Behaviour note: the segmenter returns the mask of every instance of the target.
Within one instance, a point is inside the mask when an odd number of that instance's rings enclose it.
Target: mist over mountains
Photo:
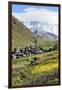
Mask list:
[[[58,36],[57,33],[58,35],[58,30],[57,26],[59,25],[55,24],[52,24],[44,23],[37,21],[33,21],[29,22],[24,22],[24,25],[30,29],[33,33],[41,37],[46,39],[47,38],[50,40],[57,40]],[[56,30],[57,30],[57,31],[56,32]],[[54,31],[54,32],[53,33],[53,31]]]
[[[12,15],[14,16],[20,21],[28,28],[30,29],[28,30],[31,30],[33,32],[36,30],[40,32],[44,32],[42,31],[47,32],[48,32],[53,34],[57,36],[58,36],[58,10],[54,11],[53,9],[53,11],[47,8],[41,8],[29,7],[31,8],[27,7],[29,8],[25,8],[24,7],[23,12],[18,12],[20,13],[13,12]]]
[[[40,44],[41,47],[45,47],[52,46],[55,42],[57,39],[57,35],[53,34],[54,33],[47,32],[41,28],[38,27],[38,25],[36,29],[35,26],[32,25],[29,29],[24,23],[13,16],[12,17],[12,48],[19,46],[22,48],[27,46],[34,45],[35,37],[36,37],[38,45],[39,46]],[[32,24],[32,23],[31,22],[31,24]],[[33,29],[33,27],[34,27],[34,28]]]

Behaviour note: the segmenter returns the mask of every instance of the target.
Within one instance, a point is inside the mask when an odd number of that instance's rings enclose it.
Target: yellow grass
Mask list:
[[[33,74],[46,72],[50,71],[56,68],[58,68],[58,64],[56,62],[55,64],[51,63],[49,64],[43,65],[39,65],[35,66],[32,68],[32,72],[31,73]]]

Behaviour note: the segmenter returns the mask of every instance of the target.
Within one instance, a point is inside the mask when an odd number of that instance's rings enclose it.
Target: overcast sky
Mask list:
[[[51,29],[46,30],[48,29],[44,29],[47,31],[53,32],[53,33],[58,34],[58,7],[46,6],[37,6],[29,5],[31,6],[27,5],[18,5],[14,4],[16,5],[12,5],[12,15],[19,19],[20,21],[25,22],[36,21],[38,21],[42,23],[54,24],[52,25],[56,24],[57,25],[56,28],[52,29],[52,31],[51,30]],[[29,27],[29,24],[25,24],[28,25]],[[44,28],[45,28],[45,27],[44,26]]]

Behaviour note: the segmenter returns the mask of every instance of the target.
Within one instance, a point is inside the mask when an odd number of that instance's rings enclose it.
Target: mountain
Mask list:
[[[16,49],[18,45],[19,46],[22,48],[27,47],[25,46],[35,45],[35,40],[37,40],[37,45],[41,47],[48,47],[48,48],[53,46],[54,44],[53,40],[49,39],[52,38],[53,35],[54,37],[56,36],[51,33],[47,32],[47,33],[44,31],[41,32],[37,31],[35,33],[31,31],[31,30],[26,27],[27,26],[23,24],[23,23],[13,16],[12,17],[12,48],[16,47]]]
[[[40,30],[37,31],[37,30],[33,32],[35,33],[36,32],[36,34],[42,38],[47,39],[53,41],[57,40],[57,36],[55,34],[48,32],[47,32],[43,30],[39,31]]]
[[[24,25],[21,23],[23,22],[21,22],[16,18],[13,16],[12,17],[12,48],[19,46],[22,47],[22,48],[33,44],[33,35],[31,31]]]
[[[44,31],[52,33],[55,35],[58,35],[58,24],[52,23],[48,22],[50,23],[48,23],[40,21],[23,21],[23,22],[26,26],[26,27],[30,28],[30,29],[33,33],[35,30],[40,31],[44,32],[42,31]]]
[[[49,39],[54,41],[58,39],[57,35],[54,34],[49,32],[46,32],[49,38]]]

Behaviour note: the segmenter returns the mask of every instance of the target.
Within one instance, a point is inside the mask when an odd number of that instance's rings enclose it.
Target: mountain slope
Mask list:
[[[32,33],[27,27],[22,24],[22,22],[21,22],[17,19],[14,17],[12,17],[12,48],[19,46],[23,48],[23,47],[28,46],[33,44],[33,42],[32,44],[33,40],[32,37],[33,39]]]
[[[37,34],[39,36],[45,39],[47,39],[51,41],[53,41],[57,40],[57,36],[55,34],[48,32],[41,30],[42,31],[38,31]]]
[[[29,21],[29,23],[28,23],[24,21],[24,24],[29,28],[30,28],[31,31],[35,33],[37,33],[38,36],[43,37],[46,39],[52,40],[54,40],[52,41],[57,40],[57,37],[58,33],[57,35],[58,31],[57,33],[58,29],[58,25],[52,23],[48,23],[42,22],[44,23],[37,21]]]
[[[44,47],[48,48],[53,46],[55,43],[51,40],[48,39],[50,38],[46,36],[50,35],[52,38],[52,35],[48,34],[48,35],[43,33],[42,31],[41,33],[39,34],[44,36],[41,36],[37,35],[32,32],[31,31],[31,30],[26,27],[23,23],[16,18],[12,16],[12,48],[16,47],[16,49],[18,45],[19,46],[22,48],[27,47],[25,46],[35,45],[35,40],[37,40],[37,46],[43,47],[44,49]]]

